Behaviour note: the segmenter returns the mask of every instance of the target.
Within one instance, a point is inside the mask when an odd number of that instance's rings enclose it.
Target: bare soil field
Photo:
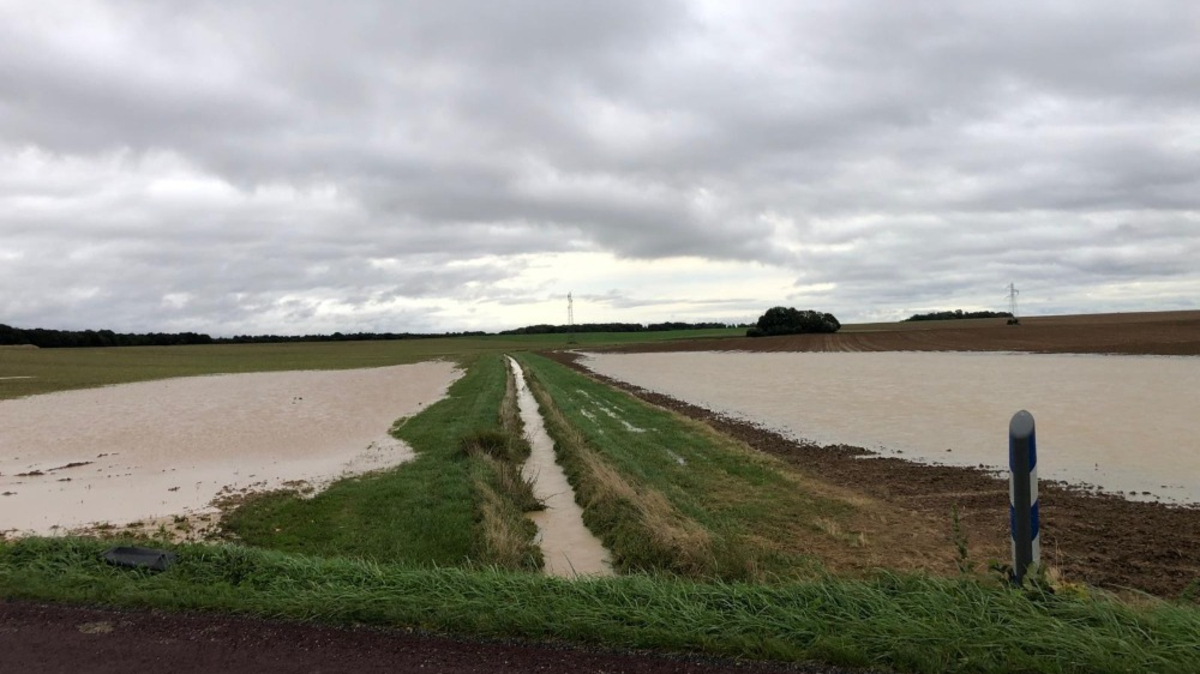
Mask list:
[[[848,325],[838,333],[830,335],[798,335],[777,337],[708,339],[629,345],[613,349],[626,352],[702,351],[1007,351],[1050,353],[1088,353],[1164,355],[1200,355],[1200,311],[1184,311],[1033,317],[1022,318],[1019,325],[1005,325],[1006,319],[975,319]]]
[[[920,564],[937,573],[952,569],[956,555],[951,510],[956,509],[972,560],[979,566],[988,559],[1008,560],[1008,483],[981,469],[921,464],[896,458],[875,456],[870,450],[844,445],[820,446],[797,441],[748,423],[661,394],[597,375],[576,362],[575,353],[546,354],[644,400],[704,422],[760,451],[779,457],[819,483],[861,494],[866,502],[883,505],[889,516],[879,521],[875,535],[889,542],[883,557],[856,549],[815,551],[832,570],[861,568],[863,562],[904,570]],[[1068,579],[1119,591],[1129,589],[1164,597],[1176,597],[1200,576],[1200,508],[1134,501],[1075,488],[1066,484],[1043,481],[1040,492],[1043,560]],[[899,539],[887,532],[900,521],[910,536]],[[1066,351],[1072,342],[1061,335],[1057,344]],[[746,340],[783,342],[792,338]],[[1200,334],[1200,316],[1191,328]],[[690,349],[691,342],[675,346]],[[733,340],[723,340],[725,350]],[[990,330],[986,327],[963,330]]]

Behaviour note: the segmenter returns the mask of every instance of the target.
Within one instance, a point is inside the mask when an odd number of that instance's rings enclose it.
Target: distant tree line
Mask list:
[[[767,310],[747,332],[748,337],[757,337],[813,333],[836,333],[842,325],[832,314],[808,310],[798,310],[794,308],[778,306]]]
[[[380,341],[472,336],[483,336],[489,334],[483,331],[464,331],[462,332],[428,333],[382,333],[364,332],[348,333],[336,332],[329,335],[320,334],[297,336],[263,335],[240,335],[228,338],[214,338],[212,343],[274,343],[364,341]]]
[[[205,334],[191,332],[175,333],[149,333],[143,334],[119,333],[109,330],[85,330],[81,331],[36,329],[22,329],[0,324],[0,345],[30,345],[45,348],[148,346],[165,346],[234,343],[274,343],[396,340],[462,336],[478,336],[488,334],[484,332],[450,332],[438,334],[396,333],[376,333],[368,332],[346,333],[336,332],[331,335],[282,336],[278,335],[242,335],[225,338],[215,338]]]
[[[371,341],[483,336],[491,334],[483,331],[424,333],[363,332],[302,335],[298,336],[278,335],[239,335],[231,337],[215,337],[195,332],[134,334],[116,332],[109,330],[81,330],[22,329],[0,324],[0,345],[30,345],[46,348],[149,346],[164,346],[210,344],[277,343],[360,341]],[[498,333],[505,335],[540,334],[559,334],[593,332],[655,332],[659,331],[724,328],[729,326],[723,323],[699,323],[665,322],[645,325],[632,323],[591,323],[572,326],[562,325],[534,325]]]
[[[965,312],[960,309],[952,311],[939,311],[921,314],[915,314],[901,322],[928,321],[962,319],[991,318],[1011,318],[1014,316],[1009,312],[979,311]]]
[[[40,329],[22,329],[0,324],[0,345],[32,345],[44,348],[181,345],[186,344],[209,344],[217,341],[208,335],[191,332],[177,333],[157,333],[137,334],[119,333],[109,330],[90,330],[76,331]]]
[[[609,332],[652,332],[709,329],[721,329],[733,326],[717,322],[688,323],[684,322],[665,322],[648,324],[632,323],[588,323],[573,325],[561,325],[539,324],[500,332],[501,335],[559,334],[578,333]]]

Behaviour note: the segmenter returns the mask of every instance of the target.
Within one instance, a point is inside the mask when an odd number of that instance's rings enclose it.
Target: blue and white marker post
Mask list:
[[[1010,517],[1014,581],[1019,585],[1028,571],[1040,563],[1039,519],[1035,425],[1033,415],[1022,409],[1011,418],[1009,433],[1010,492]]]

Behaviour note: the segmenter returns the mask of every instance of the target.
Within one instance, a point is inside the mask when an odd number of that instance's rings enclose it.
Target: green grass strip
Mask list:
[[[604,460],[639,492],[655,491],[665,497],[675,511],[707,532],[706,554],[692,553],[687,565],[648,558],[644,551],[623,549],[643,546],[656,536],[654,530],[604,538],[620,560],[637,559],[635,567],[644,571],[654,567],[694,575],[736,580],[779,576],[804,577],[820,570],[819,562],[802,554],[796,533],[814,530],[817,518],[839,518],[852,512],[852,505],[807,493],[783,472],[787,469],[773,459],[750,451],[699,423],[648,404],[534,353],[518,356],[574,434],[556,424],[551,412],[544,410],[548,425],[560,448],[570,453],[571,435]],[[571,464],[574,460],[566,455],[566,465],[573,481],[586,480],[586,472]],[[628,530],[632,523],[625,521],[599,527]],[[584,484],[576,487],[587,499],[591,492]],[[591,503],[582,500],[586,518],[588,505],[603,506],[594,499]],[[636,513],[626,512],[620,519],[635,519]],[[631,510],[645,512],[645,506]]]
[[[428,565],[468,564],[481,562],[481,551],[475,526],[478,518],[476,500],[469,477],[471,461],[461,447],[463,437],[499,426],[499,410],[505,390],[506,367],[499,355],[489,354],[479,357],[465,374],[451,386],[446,397],[401,424],[395,435],[410,444],[418,456],[412,461],[390,470],[337,482],[309,500],[287,493],[270,494],[249,501],[228,516],[224,527],[248,545],[284,551],[327,556],[342,555],[385,561],[400,561]]]
[[[975,580],[887,575],[856,581],[832,579],[764,585],[696,582],[637,576],[571,582],[533,574],[454,568],[435,569],[343,559],[320,559],[228,545],[188,545],[176,547],[180,562],[158,575],[106,565],[99,556],[107,543],[88,539],[29,539],[0,544],[0,598],[52,600],[180,610],[224,611],[268,617],[390,627],[412,627],[477,636],[548,639],[622,647],[663,649],[735,657],[892,668],[901,672],[1139,672],[1180,673],[1200,671],[1200,609],[1161,602],[1135,608],[1101,596],[1070,597],[1024,592]]]

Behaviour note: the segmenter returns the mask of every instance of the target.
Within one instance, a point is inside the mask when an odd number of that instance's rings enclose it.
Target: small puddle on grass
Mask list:
[[[610,555],[599,539],[588,530],[582,519],[582,510],[575,500],[574,492],[562,468],[556,461],[552,440],[547,433],[535,399],[526,384],[522,369],[514,359],[508,358],[516,381],[520,414],[525,426],[525,435],[531,447],[531,455],[522,468],[523,476],[534,481],[534,494],[546,504],[546,510],[529,514],[530,519],[538,526],[539,543],[543,553],[546,574],[570,578],[581,576],[613,576]]]

